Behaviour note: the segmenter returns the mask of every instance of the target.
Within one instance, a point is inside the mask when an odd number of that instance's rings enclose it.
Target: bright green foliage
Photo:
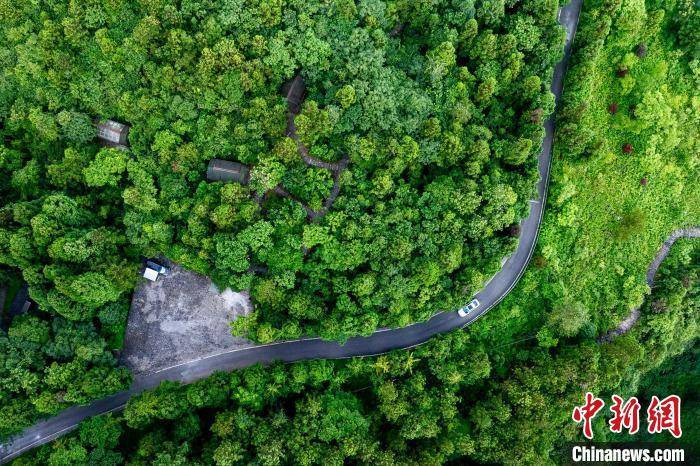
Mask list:
[[[91,86],[113,113],[137,124],[126,186],[121,192],[129,241],[142,251],[160,251],[220,281],[250,285],[259,312],[233,325],[263,341],[319,331],[328,337],[367,332],[382,324],[400,325],[459,300],[482,283],[511,245],[500,233],[524,214],[534,175],[534,156],[543,123],[554,103],[544,91],[561,32],[550,26],[557,3],[465,2],[449,19],[444,4],[338,1],[329,16],[315,3],[267,2],[249,9],[201,2],[197,15],[168,5],[141,4],[149,14],[129,23],[125,12],[65,21],[59,34],[76,47],[91,39],[122,73],[102,76],[105,86]],[[608,400],[610,394],[658,393],[663,388],[656,374],[698,338],[698,243],[679,241],[663,266],[652,296],[643,279],[646,268],[667,233],[680,226],[699,223],[697,139],[685,136],[698,133],[697,13],[688,0],[660,3],[639,1],[585,2],[557,136],[550,201],[534,262],[511,296],[466,332],[454,332],[413,350],[345,361],[312,361],[218,374],[189,386],[166,384],[131,401],[119,424],[125,431],[114,448],[118,427],[103,436],[84,431],[102,428],[92,420],[79,435],[41,448],[27,463],[56,464],[126,458],[135,464],[298,464],[479,462],[489,464],[541,464],[557,458],[559,444],[582,437],[569,415],[588,389]],[[272,196],[260,210],[245,187],[202,183],[203,162],[216,155],[283,169],[283,184],[308,176],[313,183],[297,183],[294,194],[311,204],[328,192],[327,180],[300,164],[284,133],[284,105],[274,88],[302,67],[310,95],[299,121],[300,135],[319,159],[335,160],[346,153],[352,159],[337,204],[319,223],[309,223],[299,205]],[[34,197],[41,184],[18,147],[0,151],[0,170],[17,175],[0,181],[5,193],[14,182],[20,200],[2,214],[18,224],[0,233],[10,244],[0,254],[22,264],[51,243],[47,221]],[[68,337],[52,337],[53,326],[22,319],[12,331],[27,346],[48,340],[54,358]],[[56,177],[73,188],[84,181],[78,160],[95,156],[82,150],[60,151],[52,160]],[[24,126],[48,141],[60,140],[60,128],[50,114],[31,108]],[[595,340],[643,302],[642,317],[629,333],[603,345]],[[5,397],[1,419],[13,419],[13,428],[31,422],[23,399]],[[45,371],[46,383],[59,388],[81,368],[63,360]],[[100,360],[99,343],[75,350],[77,362]],[[95,311],[101,322],[117,322],[121,307],[109,304]],[[697,432],[697,405],[684,412],[684,431]],[[600,415],[595,422],[596,440],[614,440]],[[243,271],[248,264],[266,264],[270,274],[253,278]],[[48,413],[57,401],[50,393],[33,402]],[[64,312],[95,312],[85,304],[69,302]],[[14,373],[6,377],[15,387],[36,380],[31,371],[20,383]],[[66,238],[65,244],[91,244],[83,233]],[[85,257],[55,245],[55,257]],[[185,70],[196,62],[198,83],[194,86]],[[122,93],[142,68],[141,85]],[[179,90],[173,99],[153,99],[154,88],[160,96]],[[116,34],[108,25],[118,23],[127,29]],[[614,116],[608,110],[613,100],[620,107]],[[637,56],[639,43],[646,45],[646,56]],[[690,385],[681,377],[673,389]],[[56,319],[71,328],[83,325]],[[327,18],[341,19],[334,29]]]
[[[592,323],[600,332],[609,329],[626,316],[630,308],[639,305],[648,291],[644,279],[644,272],[669,232],[680,227],[700,224],[700,139],[692,136],[700,133],[700,86],[696,76],[697,62],[684,44],[696,33],[690,31],[700,12],[688,2],[659,2],[635,0],[620,2],[586,2],[581,17],[570,68],[566,76],[563,106],[558,114],[556,140],[547,222],[543,229],[541,255],[548,264],[548,270],[557,277],[543,294],[556,301],[568,299],[582,303],[589,311]],[[631,153],[623,151],[625,144],[631,144]],[[617,74],[623,69],[629,71],[623,78]]]
[[[611,393],[648,395],[678,392],[683,398],[683,429],[697,436],[697,421],[691,414],[697,410],[697,374],[682,371],[674,372],[674,379],[652,377],[656,371],[669,372],[667,361],[697,339],[700,320],[700,244],[679,241],[659,273],[658,285],[642,311],[642,319],[630,333],[607,344],[598,344],[590,337],[567,338],[566,343],[551,351],[532,345],[502,344],[502,334],[477,323],[478,337],[460,331],[436,338],[417,349],[346,361],[315,361],[252,367],[228,374],[220,373],[188,386],[166,383],[129,401],[122,419],[98,418],[83,423],[77,436],[40,449],[27,464],[38,464],[82,448],[91,455],[106,450],[136,463],[153,463],[165,457],[189,464],[198,463],[223,465],[262,462],[266,464],[440,464],[450,461],[489,464],[541,464],[549,459],[561,465],[560,444],[581,438],[580,430],[570,419],[570,411],[588,389],[608,400]],[[600,413],[595,426],[596,441],[623,440],[606,430],[606,413]],[[582,315],[580,303],[570,303],[551,315]],[[684,356],[684,366],[697,373],[696,354],[691,351]],[[639,385],[640,375],[653,374]],[[527,293],[516,295],[526,304]]]
[[[95,158],[84,171],[85,181],[88,186],[93,187],[99,187],[107,185],[113,186],[117,186],[120,180],[120,176],[126,169],[126,164],[127,156],[123,151],[116,149],[102,149],[95,157]]]
[[[555,334],[565,337],[572,337],[577,335],[582,328],[588,321],[588,311],[582,303],[578,302],[569,302],[563,301],[553,308],[551,313],[548,317],[548,327],[552,329]]]
[[[536,157],[543,134],[541,123],[553,108],[546,84],[561,53],[562,33],[555,20],[556,3],[533,4],[440,0],[426,5],[393,0],[367,2],[280,0],[269,2],[119,2],[108,3],[76,1],[65,7],[23,2],[1,17],[0,36],[4,49],[0,87],[0,115],[6,140],[1,161],[3,198],[0,233],[11,247],[0,246],[0,261],[31,272],[32,293],[42,305],[72,319],[89,319],[97,308],[115,301],[132,287],[130,283],[108,284],[113,277],[134,277],[129,268],[134,256],[161,253],[189,268],[210,275],[221,285],[250,289],[256,312],[247,324],[235,325],[256,340],[290,338],[301,333],[339,339],[370,332],[379,326],[400,326],[463,304],[514,247],[515,240],[505,232],[526,213],[536,180]],[[348,157],[348,169],[339,177],[340,193],[329,213],[311,224],[301,204],[268,192],[279,185],[311,209],[321,210],[335,182],[328,170],[309,167],[301,159],[295,143],[286,135],[287,107],[279,88],[299,71],[304,78],[308,96],[296,121],[299,137],[314,158],[332,162]],[[206,163],[213,158],[236,160],[253,167],[249,187],[205,183]],[[131,125],[129,152],[96,147],[92,119],[113,118]],[[47,218],[41,204],[62,195],[79,218]],[[315,296],[314,311],[297,312],[300,295]],[[265,236],[247,243],[248,227],[266,224]],[[8,212],[25,200],[33,211],[17,220]],[[533,111],[543,120],[532,122]],[[89,237],[98,228],[101,238]]]

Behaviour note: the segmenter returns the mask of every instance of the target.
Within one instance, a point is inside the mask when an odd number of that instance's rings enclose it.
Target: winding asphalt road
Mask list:
[[[673,231],[662,245],[654,259],[648,267],[646,275],[646,282],[649,287],[653,288],[656,275],[661,264],[668,255],[673,245],[678,239],[683,238],[689,239],[696,238],[700,238],[700,226],[693,226],[685,228],[681,228]],[[609,343],[615,338],[628,332],[637,322],[641,314],[641,305],[631,310],[630,314],[616,328],[609,331],[603,336],[598,339],[598,343]]]
[[[349,339],[344,345],[315,338],[304,339],[257,346],[216,355],[174,366],[136,379],[130,389],[84,406],[71,407],[48,419],[34,425],[0,446],[0,462],[4,463],[35,447],[51,441],[73,430],[86,418],[122,409],[129,398],[145,390],[157,387],[163,380],[172,380],[187,383],[204,378],[216,371],[228,371],[246,367],[256,363],[287,362],[312,359],[337,359],[381,354],[392,350],[409,348],[422,344],[435,335],[469,325],[501,301],[514,287],[523,273],[532,255],[537,239],[545,203],[550,170],[554,125],[554,120],[552,115],[545,123],[546,133],[538,160],[540,178],[537,184],[538,200],[530,200],[530,212],[528,217],[522,221],[519,243],[515,252],[507,259],[502,268],[476,296],[482,305],[463,319],[455,312],[443,312],[437,314],[427,321],[396,329],[379,330],[370,336]],[[563,81],[579,16],[582,0],[573,0],[559,11],[558,21],[566,30],[565,52],[562,61],[555,67],[551,89],[559,103],[563,87]]]

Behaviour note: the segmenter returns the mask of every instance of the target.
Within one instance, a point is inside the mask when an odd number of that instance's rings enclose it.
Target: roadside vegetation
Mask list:
[[[159,254],[214,279],[219,285],[250,290],[255,313],[235,323],[234,332],[262,342],[313,334],[340,340],[384,326],[402,326],[463,305],[515,246],[518,220],[525,214],[535,186],[537,154],[543,134],[542,123],[554,107],[547,83],[561,53],[562,29],[556,25],[556,2],[486,3],[443,1],[422,4],[394,1],[183,2],[77,1],[66,2],[0,2],[0,263],[20,272],[39,308],[14,320],[0,339],[0,436],[73,403],[82,403],[128,386],[129,376],[115,364],[141,257]],[[349,159],[340,179],[340,194],[327,215],[311,222],[300,203],[274,193],[284,190],[316,210],[334,185],[330,172],[305,166],[295,142],[286,134],[287,108],[281,86],[299,73],[306,83],[307,95],[296,123],[299,138],[314,158],[330,162]],[[207,183],[206,163],[215,157],[238,161],[252,167],[250,185]],[[98,145],[94,120],[107,117],[131,125],[128,151]]]
[[[685,358],[698,338],[700,313],[700,245],[698,240],[678,240],[661,268],[653,291],[644,284],[644,272],[664,239],[674,228],[699,224],[698,141],[686,135],[699,133],[698,38],[700,15],[690,1],[646,2],[634,1],[592,2],[584,4],[558,127],[549,203],[535,258],[520,283],[504,302],[468,329],[438,337],[413,350],[344,361],[318,361],[250,368],[213,377],[184,387],[170,382],[131,400],[123,414],[92,419],[83,424],[78,433],[50,444],[19,460],[15,464],[120,463],[126,460],[147,464],[286,464],[401,463],[438,464],[454,459],[493,464],[537,464],[549,457],[557,461],[563,441],[583,438],[570,418],[573,406],[581,403],[585,390],[609,400],[610,395],[667,395],[663,386],[652,382],[655,374],[669,370],[671,357]],[[628,333],[602,344],[596,340],[641,304],[641,318]],[[601,414],[595,422],[595,440],[614,440]],[[698,428],[691,411],[684,411],[684,430],[691,432]],[[638,45],[645,42],[645,56],[637,57]],[[678,372],[678,389],[687,386]],[[613,102],[619,104],[614,115],[608,109]],[[262,320],[248,329],[263,329]],[[617,73],[624,64],[628,73]]]
[[[546,266],[547,285],[541,289],[551,301],[581,303],[597,332],[612,328],[634,307],[640,305],[647,291],[644,272],[662,243],[673,229],[700,224],[700,97],[700,16],[697,5],[685,0],[666,2],[627,0],[587,4],[581,17],[574,55],[566,77],[563,104],[557,120],[557,133],[547,218],[542,233],[540,257],[535,262]]]
[[[550,455],[556,461],[562,441],[581,438],[580,429],[570,421],[572,407],[580,403],[586,389],[609,400],[611,392],[627,397],[642,392],[660,395],[681,390],[692,383],[677,372],[678,382],[666,387],[650,378],[672,356],[677,355],[697,338],[700,312],[700,241],[679,240],[661,269],[657,287],[645,303],[641,320],[630,333],[603,345],[582,333],[562,340],[555,348],[546,349],[531,343],[503,342],[501,334],[479,323],[469,332],[458,331],[434,339],[416,349],[376,357],[337,361],[326,360],[252,367],[228,374],[220,373],[185,387],[172,382],[130,400],[124,414],[92,418],[81,425],[78,433],[50,444],[15,462],[15,466],[41,464],[212,464],[220,465],[249,464],[345,464],[349,461],[365,464],[440,464],[455,458],[490,464],[539,464]],[[616,440],[607,429],[603,413],[594,423],[596,440]],[[684,407],[683,427],[687,432],[696,429],[697,419]],[[516,294],[524,305],[526,293],[521,287]]]

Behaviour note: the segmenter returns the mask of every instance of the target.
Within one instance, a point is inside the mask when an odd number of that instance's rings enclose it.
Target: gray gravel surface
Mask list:
[[[230,350],[253,346],[249,340],[232,336],[229,324],[239,316],[247,314],[251,308],[249,297],[246,292],[238,293],[227,289],[222,292],[218,290],[209,278],[173,264],[170,274],[153,282],[143,279],[133,296],[125,338],[126,344],[120,360],[137,375],[154,372],[181,363]]]

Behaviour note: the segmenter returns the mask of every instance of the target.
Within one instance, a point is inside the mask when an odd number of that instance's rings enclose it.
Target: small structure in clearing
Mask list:
[[[150,281],[155,282],[161,276],[167,276],[170,270],[166,267],[153,261],[146,261],[146,266],[144,270],[143,277]]]
[[[7,331],[11,322],[14,318],[27,312],[34,304],[29,295],[28,284],[24,283],[15,295],[10,303],[5,316],[2,315],[3,308],[7,299],[8,299],[7,294],[9,290],[5,286],[0,286],[0,328],[5,331]]]
[[[98,131],[97,136],[104,144],[113,147],[126,150],[128,147],[128,136],[130,128],[129,126],[112,120],[107,120],[97,123],[97,127]]]
[[[9,317],[12,318],[25,313],[31,308],[32,302],[29,296],[29,289],[27,284],[25,283],[19,290],[15,296],[10,306],[9,311]]]
[[[250,179],[250,170],[247,166],[240,163],[218,159],[212,159],[209,163],[207,171],[207,180],[212,181],[236,182],[246,186]]]
[[[134,293],[125,336],[125,346],[120,359],[137,375],[150,373],[178,364],[215,354],[252,346],[253,342],[231,335],[230,322],[250,312],[252,305],[247,293],[226,289],[222,291],[215,287],[209,278],[187,270],[175,264],[168,264],[170,269],[168,279],[154,282],[142,280]]]
[[[301,106],[305,97],[305,85],[303,79],[299,73],[294,78],[283,85],[282,90],[283,95],[286,97],[289,111],[294,115],[299,114],[301,110]]]

